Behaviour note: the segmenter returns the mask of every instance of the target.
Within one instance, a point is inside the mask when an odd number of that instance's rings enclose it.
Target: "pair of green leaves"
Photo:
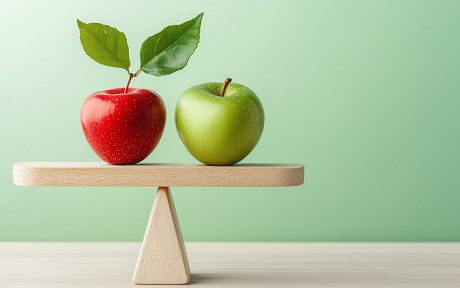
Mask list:
[[[200,39],[200,30],[203,14],[203,12],[196,17],[179,25],[173,25],[165,28],[160,32],[150,37],[143,42],[140,53],[141,67],[135,74],[136,75],[142,71],[150,75],[161,76],[168,75],[185,67],[189,59],[197,47]],[[129,50],[125,34],[110,26],[97,23],[92,23],[86,24],[77,19],[77,23],[80,30],[80,39],[85,53],[98,63],[108,66],[126,69],[129,74],[130,61],[129,54]]]

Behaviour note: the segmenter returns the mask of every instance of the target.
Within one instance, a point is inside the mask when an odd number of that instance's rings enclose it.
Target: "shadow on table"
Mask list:
[[[189,284],[194,285],[202,285],[208,287],[214,286],[225,287],[233,287],[243,285],[246,287],[260,287],[261,284],[277,287],[282,287],[294,284],[307,284],[310,277],[302,273],[299,274],[286,271],[286,273],[272,273],[269,271],[260,272],[262,271],[234,271],[236,272],[214,273],[192,273]]]
[[[283,270],[268,270],[264,271],[234,271],[200,274],[202,273],[192,273],[190,284],[205,287],[312,287],[410,287],[458,287],[458,275],[429,275],[425,277],[419,273],[410,274],[397,272],[392,273],[386,270],[357,271],[355,270],[328,270],[306,271],[301,269]],[[391,286],[385,285],[390,283],[391,280]]]

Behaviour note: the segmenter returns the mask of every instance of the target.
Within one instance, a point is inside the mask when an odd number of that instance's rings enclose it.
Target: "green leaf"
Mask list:
[[[98,23],[92,23],[86,24],[77,19],[77,23],[80,31],[80,40],[84,50],[88,56],[100,64],[113,67],[122,68],[128,70],[130,65],[129,54],[129,50],[125,34],[112,27]]]
[[[142,45],[140,53],[141,66],[140,70],[148,74],[159,76],[167,75],[182,69],[187,65],[189,59],[197,47],[200,39],[200,30],[202,19],[204,12],[196,17],[179,25],[174,25],[166,27],[160,32],[146,39]]]

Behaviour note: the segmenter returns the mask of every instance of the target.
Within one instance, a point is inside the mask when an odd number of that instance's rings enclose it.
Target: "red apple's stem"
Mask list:
[[[132,73],[128,72],[129,76],[129,77],[128,81],[124,90],[124,93],[127,93],[128,91],[129,86],[132,79],[133,78],[136,76],[138,76]]]
[[[133,77],[135,77],[139,75],[142,70],[140,68],[138,71],[134,73]]]
[[[225,96],[225,93],[228,86],[232,80],[231,78],[228,78],[224,81],[224,85],[220,96],[223,97]]]

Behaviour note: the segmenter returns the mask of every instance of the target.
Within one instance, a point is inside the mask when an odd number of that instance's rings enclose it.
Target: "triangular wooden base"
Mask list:
[[[169,187],[159,187],[155,198],[143,241],[133,277],[134,284],[188,284],[190,277],[190,270],[184,243],[178,221],[174,205]]]

